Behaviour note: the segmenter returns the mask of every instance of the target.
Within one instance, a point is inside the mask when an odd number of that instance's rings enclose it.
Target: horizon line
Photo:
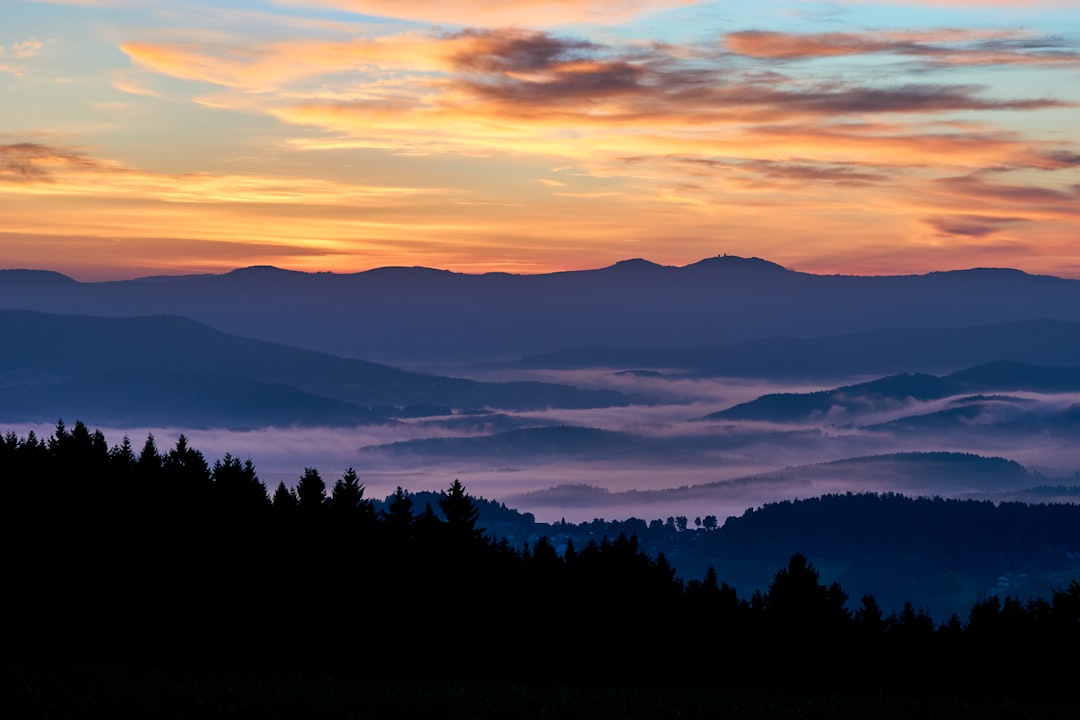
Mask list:
[[[816,272],[798,269],[761,257],[722,253],[681,265],[668,265],[640,257],[626,258],[607,265],[568,268],[528,273],[494,270],[474,272],[422,265],[379,265],[354,271],[320,270],[301,270],[269,264],[258,264],[239,266],[218,272],[198,271],[125,275],[111,277],[89,278],[50,268],[0,267],[0,272],[23,272],[59,275],[81,284],[100,284],[114,282],[181,280],[202,277],[221,277],[248,270],[269,270],[297,275],[346,277],[386,270],[423,270],[472,277],[499,275],[519,277],[535,277],[558,274],[602,271],[633,263],[641,263],[663,270],[684,270],[710,261],[721,260],[755,262],[794,274],[822,277],[855,277],[864,278],[917,277],[943,273],[982,271],[1001,271],[1016,272],[1034,277],[1046,277],[1076,281],[1079,277],[1031,272],[1018,267],[1002,266],[970,266],[936,269],[919,272],[899,272],[894,274],[842,272]]]

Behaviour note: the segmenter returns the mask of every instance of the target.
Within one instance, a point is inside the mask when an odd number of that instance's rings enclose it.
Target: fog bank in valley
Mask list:
[[[111,447],[128,435],[137,451],[152,432],[160,452],[172,447],[181,433],[212,462],[227,454],[254,461],[259,475],[271,490],[281,481],[293,486],[307,467],[317,467],[330,486],[348,466],[358,469],[369,497],[385,497],[399,485],[411,491],[441,490],[459,478],[473,494],[503,501],[542,520],[643,517],[734,515],[765,502],[837,492],[869,490],[922,494],[973,495],[1021,490],[1035,485],[1075,484],[1080,464],[1080,425],[1072,425],[1069,413],[1080,401],[1080,394],[1018,392],[985,398],[953,397],[885,403],[867,397],[798,423],[701,418],[769,393],[813,392],[826,387],[727,380],[668,379],[650,373],[622,374],[605,370],[545,372],[542,379],[615,389],[640,398],[643,402],[623,407],[407,418],[392,424],[345,428],[273,428],[245,431],[159,427],[100,427]],[[979,477],[941,466],[932,472],[916,463],[818,464],[874,455],[932,452],[968,453],[1014,460],[1037,474],[1003,475],[981,488]],[[51,436],[54,425],[26,424],[2,427],[2,431]],[[594,449],[590,432],[608,431]],[[535,373],[514,373],[513,379],[539,379]],[[560,428],[558,442],[549,438],[551,428]],[[584,440],[567,447],[578,432]]]

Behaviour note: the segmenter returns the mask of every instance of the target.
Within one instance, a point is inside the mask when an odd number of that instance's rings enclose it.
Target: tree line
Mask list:
[[[61,421],[51,437],[6,435],[0,442],[0,524],[5,550],[6,653],[91,661],[451,675],[588,682],[755,684],[767,687],[827,687],[866,692],[917,687],[933,692],[1054,693],[1070,686],[1076,667],[1058,654],[1080,639],[1080,583],[1072,579],[1047,598],[989,597],[973,605],[968,615],[939,622],[910,602],[886,615],[870,593],[852,601],[838,583],[825,584],[812,562],[796,549],[765,590],[742,598],[710,568],[701,578],[681,579],[663,554],[647,554],[632,534],[556,549],[546,537],[524,546],[493,540],[478,523],[477,504],[458,480],[421,509],[401,487],[378,509],[352,468],[328,484],[314,467],[306,470],[293,490],[282,484],[269,493],[251,462],[227,455],[211,464],[181,436],[169,450],[160,450],[151,435],[137,452],[128,439],[110,448],[101,432],[77,423],[69,430]]]

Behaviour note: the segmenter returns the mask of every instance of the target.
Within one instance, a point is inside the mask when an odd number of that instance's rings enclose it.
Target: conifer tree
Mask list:
[[[204,511],[210,500],[212,489],[211,470],[201,452],[190,447],[185,435],[181,434],[178,438],[175,447],[161,456],[161,475],[168,494],[176,499],[176,503],[186,511]],[[219,462],[215,467],[215,472],[219,471]]]
[[[272,505],[275,510],[287,512],[297,507],[298,501],[294,491],[286,487],[283,481],[281,481],[274,493],[272,499]]]
[[[243,511],[256,510],[269,504],[265,486],[258,478],[252,461],[249,459],[242,463],[227,452],[222,459],[215,462],[211,472],[215,493],[224,509],[235,511]]]
[[[398,538],[406,537],[410,534],[415,520],[412,510],[413,502],[400,485],[388,501],[385,509],[380,511],[380,517],[392,535]]]
[[[370,501],[363,498],[365,489],[359,480],[358,475],[353,468],[349,466],[340,479],[335,482],[329,500],[330,507],[337,512],[355,513],[364,506],[370,507]]]
[[[325,483],[316,469],[312,467],[307,467],[295,489],[298,500],[298,507],[305,512],[310,512],[318,510],[326,503],[326,488]]]
[[[479,516],[479,511],[472,499],[467,494],[460,480],[455,479],[448,490],[443,492],[438,502],[446,521],[447,530],[450,537],[465,540],[479,540],[482,536],[484,529],[475,527]]]
[[[144,477],[156,476],[161,466],[161,460],[155,440],[154,436],[151,432],[147,437],[138,457],[137,467],[140,475]]]
[[[131,476],[134,472],[137,462],[130,439],[127,435],[124,435],[121,444],[112,448],[109,453],[111,474],[115,478],[126,478]]]
[[[65,444],[70,440],[70,434],[66,429],[64,421],[61,417],[57,423],[53,436],[48,439],[47,443],[50,451],[54,457],[58,457],[63,453]]]

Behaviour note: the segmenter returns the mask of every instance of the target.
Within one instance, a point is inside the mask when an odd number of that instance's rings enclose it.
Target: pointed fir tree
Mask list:
[[[365,489],[359,480],[358,475],[353,468],[349,466],[340,479],[336,481],[332,489],[328,502],[332,510],[343,513],[355,513],[362,504],[371,504],[363,498]]]
[[[204,511],[210,502],[213,491],[211,470],[201,452],[189,446],[185,435],[181,433],[173,449],[161,456],[161,475],[167,488],[167,492],[176,499],[179,505],[185,506],[188,511]]]
[[[278,486],[273,495],[271,503],[275,511],[279,511],[285,513],[292,511],[297,507],[298,501],[294,491],[286,487],[285,483],[281,481]]]
[[[137,467],[140,475],[148,477],[157,475],[161,467],[161,460],[155,440],[154,436],[151,432],[147,437],[138,457]]]
[[[314,512],[320,510],[326,502],[326,488],[325,483],[316,469],[312,467],[307,467],[295,489],[298,501],[298,507],[305,512]]]
[[[138,460],[133,450],[130,439],[128,435],[124,435],[121,444],[112,448],[109,453],[110,465],[110,472],[114,478],[130,478],[134,473]]]
[[[438,502],[446,521],[446,529],[449,537],[467,541],[476,541],[482,537],[484,529],[475,527],[479,517],[479,511],[472,499],[468,495],[459,479],[455,479],[448,490],[443,492]]]

